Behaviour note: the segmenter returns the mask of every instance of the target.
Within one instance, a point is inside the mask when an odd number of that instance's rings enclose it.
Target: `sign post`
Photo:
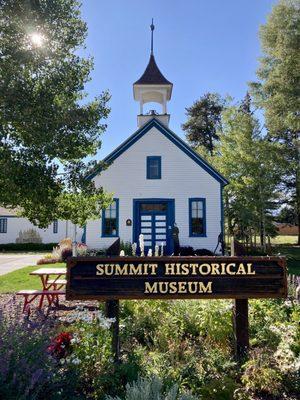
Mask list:
[[[248,299],[234,299],[233,316],[233,325],[235,340],[235,354],[237,359],[241,360],[247,355],[249,347],[249,319],[248,310],[249,306]],[[234,235],[231,239],[231,256],[236,256],[235,241]],[[239,251],[238,255],[243,255],[243,251]]]
[[[243,359],[247,354],[249,346],[249,331],[248,308],[248,299],[234,299],[233,317],[233,321],[235,341],[235,353],[238,360]]]
[[[105,303],[105,313],[107,318],[112,318],[115,320],[112,324],[112,351],[114,355],[114,361],[115,363],[119,363],[120,348],[119,331],[119,300],[110,300]]]
[[[119,299],[235,299],[234,323],[236,340],[236,350],[239,357],[246,353],[249,344],[248,321],[248,298],[285,298],[287,294],[287,280],[285,259],[280,257],[220,256],[199,257],[195,256],[185,257],[181,256],[161,257],[73,257],[68,259],[67,266],[66,300],[97,300],[106,301],[107,315],[117,320],[113,327],[114,333],[113,346],[116,362],[119,358],[119,337],[118,333]]]

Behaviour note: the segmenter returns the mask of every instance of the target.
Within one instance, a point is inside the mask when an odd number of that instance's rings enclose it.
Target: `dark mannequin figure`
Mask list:
[[[180,247],[179,242],[179,228],[178,228],[176,223],[174,223],[174,225],[172,229],[172,234],[174,246],[174,255],[177,256],[179,255],[179,251]]]

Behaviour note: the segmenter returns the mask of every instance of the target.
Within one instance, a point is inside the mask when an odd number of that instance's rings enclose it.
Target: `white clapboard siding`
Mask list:
[[[57,243],[61,240],[67,237],[73,237],[73,232],[74,226],[69,222],[61,220],[58,221],[58,228],[57,233],[53,233],[53,224],[50,224],[48,228],[44,229],[41,229],[33,225],[28,219],[24,218],[20,218],[16,216],[10,216],[0,215],[0,218],[7,218],[7,233],[0,233],[0,244],[11,243],[15,243],[20,231],[26,231],[30,229],[33,229],[37,231],[41,237],[43,243]],[[82,228],[77,227],[77,241],[80,242],[82,237],[83,232]]]
[[[181,245],[214,250],[221,227],[220,183],[154,127],[152,127],[146,134],[123,153],[104,171],[94,178],[96,186],[103,186],[106,191],[114,193],[114,197],[119,199],[119,235],[122,240],[132,242],[132,226],[126,226],[126,220],[133,217],[133,199],[152,198],[160,198],[175,199],[175,219],[180,232],[179,237]],[[206,198],[206,225],[207,237],[189,238],[189,199],[193,197]],[[87,245],[93,248],[105,248],[114,242],[116,238],[101,238],[101,219],[93,221],[89,221],[87,225],[86,238]],[[162,161],[162,179],[146,180],[146,156],[161,156]]]

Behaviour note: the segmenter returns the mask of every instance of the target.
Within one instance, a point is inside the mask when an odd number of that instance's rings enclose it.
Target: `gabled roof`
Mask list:
[[[9,208],[0,207],[0,216],[19,216],[20,212],[20,208],[19,210],[17,209],[7,209]]]
[[[161,123],[159,120],[154,117],[139,129],[112,152],[108,156],[104,158],[100,165],[97,166],[87,177],[87,179],[93,179],[101,170],[101,165],[108,164],[112,162],[116,159],[136,142],[141,138],[153,127],[154,127],[178,147],[194,161],[219,182],[224,186],[228,184],[228,180],[224,177],[217,171],[205,160],[172,131]]]
[[[149,62],[143,74],[140,78],[140,79],[135,82],[134,85],[154,84],[163,85],[174,85],[166,79],[163,75],[159,69],[157,65],[153,54],[151,54],[150,57]]]

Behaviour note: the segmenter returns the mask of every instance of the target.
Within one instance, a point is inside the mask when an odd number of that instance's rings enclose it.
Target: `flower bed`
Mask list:
[[[63,308],[46,316],[38,313],[29,320],[24,319],[20,311],[19,302],[6,295],[1,297],[0,336],[0,398],[11,399],[124,399],[129,400],[140,398],[144,400],[156,398],[165,399],[201,399],[224,400],[277,399],[279,395],[289,399],[295,399],[300,387],[299,375],[300,359],[300,306],[293,303],[274,300],[250,301],[251,350],[249,359],[239,366],[231,353],[232,330],[230,301],[179,301],[175,302],[161,301],[121,301],[121,363],[116,365],[113,361],[110,326],[112,321],[103,316],[103,305],[99,306],[96,302],[89,303],[89,309],[80,305],[72,311]],[[156,397],[147,397],[145,393],[151,389]],[[64,302],[63,306],[71,307],[74,303]],[[133,393],[139,393],[139,397],[133,397]]]

